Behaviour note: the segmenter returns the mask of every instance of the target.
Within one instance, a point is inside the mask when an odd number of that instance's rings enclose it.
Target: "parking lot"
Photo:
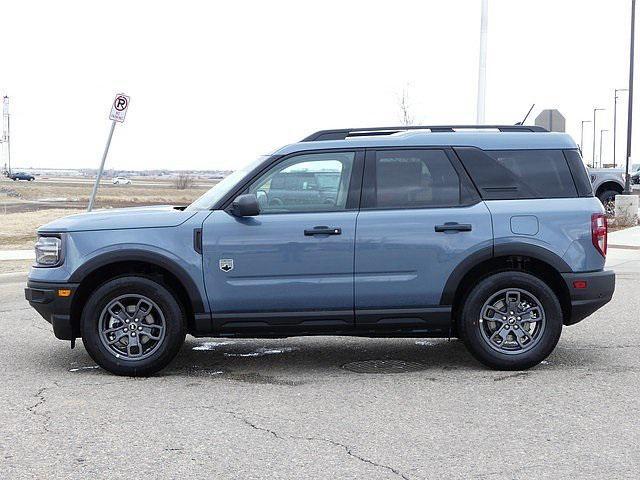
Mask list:
[[[615,299],[585,322],[566,329],[556,350],[544,364],[525,372],[494,372],[481,367],[457,340],[403,339],[370,339],[327,337],[265,340],[188,339],[175,364],[153,378],[139,379],[115,377],[97,368],[79,344],[75,350],[54,338],[49,325],[28,306],[23,297],[24,275],[0,276],[0,356],[2,413],[0,419],[0,478],[360,478],[636,478],[640,462],[640,370],[638,366],[640,331],[638,326],[640,266],[640,251],[612,249],[607,263],[618,271]],[[368,360],[387,360],[376,364],[382,370],[396,373],[357,373],[351,370],[371,367]]]

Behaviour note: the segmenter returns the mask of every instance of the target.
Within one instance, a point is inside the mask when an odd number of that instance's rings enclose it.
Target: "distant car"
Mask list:
[[[640,169],[637,169],[631,176],[631,183],[635,185],[640,184]]]
[[[15,181],[20,180],[32,181],[36,178],[32,175],[28,174],[24,172],[16,172],[9,174],[7,177]]]
[[[115,185],[125,185],[133,183],[131,181],[131,180],[125,177],[114,177],[112,183]]]

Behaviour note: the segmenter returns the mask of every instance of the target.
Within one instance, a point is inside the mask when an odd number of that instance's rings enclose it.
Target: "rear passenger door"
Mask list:
[[[453,152],[445,148],[384,149],[368,150],[366,154],[361,209],[357,221],[355,255],[355,294],[356,324],[361,327],[392,328],[405,327],[445,331],[450,323],[450,307],[440,305],[446,283],[455,268],[472,255],[490,257],[492,252],[492,231],[490,214]]]

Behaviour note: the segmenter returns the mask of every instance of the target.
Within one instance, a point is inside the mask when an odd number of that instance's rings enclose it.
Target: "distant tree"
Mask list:
[[[179,173],[177,177],[175,178],[174,182],[174,186],[179,190],[184,190],[188,189],[192,187],[194,183],[193,177],[186,173]]]

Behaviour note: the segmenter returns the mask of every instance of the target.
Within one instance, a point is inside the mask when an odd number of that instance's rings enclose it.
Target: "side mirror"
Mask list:
[[[231,206],[230,213],[237,217],[248,217],[255,216],[259,215],[260,211],[260,207],[257,198],[255,194],[247,194],[236,197]]]

